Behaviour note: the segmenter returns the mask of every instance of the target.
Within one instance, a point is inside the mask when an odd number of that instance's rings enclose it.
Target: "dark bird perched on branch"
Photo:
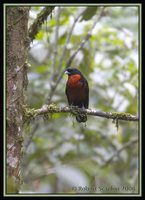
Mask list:
[[[78,106],[80,108],[88,108],[89,100],[89,88],[87,80],[85,78],[79,70],[75,68],[70,68],[65,71],[65,72],[68,76],[68,79],[66,85],[66,94],[68,101],[69,105],[72,106]],[[87,120],[87,116],[86,113],[78,113],[76,117],[76,119],[79,123],[88,121]]]

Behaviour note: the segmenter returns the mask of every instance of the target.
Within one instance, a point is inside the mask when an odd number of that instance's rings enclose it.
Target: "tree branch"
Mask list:
[[[52,54],[52,75],[50,79],[50,88],[52,88],[56,78],[57,76],[56,71],[55,67],[56,69],[56,60],[58,52],[57,50],[58,46],[58,38],[59,34],[60,22],[61,11],[61,7],[58,7],[57,13],[56,16],[56,23],[55,34],[54,38],[55,36],[54,42]],[[49,103],[47,99],[46,102],[47,105]]]
[[[30,136],[26,139],[25,138],[24,144],[25,150],[26,150],[32,141],[32,139],[39,126],[39,123],[35,124],[35,125],[30,133],[31,134],[27,134]]]
[[[56,62],[57,52],[58,38],[59,33],[60,19],[61,9],[59,6],[58,9],[56,17],[56,22],[55,37],[53,49],[53,54],[52,65],[53,73],[52,80],[53,82],[53,78],[55,73],[55,68]]]
[[[62,51],[62,53],[59,60],[59,64],[58,64],[56,72],[53,71],[52,77],[51,80],[51,87],[49,95],[46,101],[46,102],[48,105],[51,101],[51,99],[58,84],[59,83],[54,83],[54,78],[56,81],[59,77],[60,71],[60,69],[62,65],[62,63],[64,59],[66,50],[67,50],[67,46],[70,40],[74,29],[76,24],[85,11],[87,9],[83,9],[83,11],[81,11],[81,13],[75,18],[73,23],[71,27],[69,32],[68,33],[64,47]],[[60,81],[63,75],[63,71],[62,74],[60,75],[62,75],[60,79]]]
[[[139,121],[139,118],[136,116],[132,115],[128,113],[110,112],[105,112],[92,109],[84,109],[76,107],[74,107],[74,106],[70,108],[71,107],[57,107],[56,105],[52,104],[48,105],[44,105],[39,109],[31,109],[25,108],[25,110],[24,112],[26,117],[31,118],[42,115],[42,116],[47,114],[56,113],[72,113],[73,115],[77,115],[79,113],[86,113],[87,115],[96,116],[109,119],[117,120],[134,121]]]
[[[89,39],[92,35],[92,32],[96,25],[100,20],[102,17],[103,15],[104,17],[104,11],[105,7],[103,7],[100,14],[96,20],[94,22],[91,28],[85,37],[82,41],[81,43],[72,55],[68,60],[66,66],[66,68],[70,67],[71,64],[74,58],[77,54],[84,46],[84,45]]]
[[[124,150],[130,147],[134,144],[138,142],[138,138],[135,138],[125,144],[119,149],[114,153],[112,154],[114,155],[110,156],[110,158],[106,160],[102,166],[102,167],[106,167],[109,163],[111,163],[114,158],[120,153]]]
[[[41,26],[47,18],[52,12],[54,8],[54,6],[50,6],[52,7],[46,7],[38,14],[36,19],[35,19],[33,23],[30,27],[28,31],[28,34],[31,41],[35,38],[35,36],[38,32]]]
[[[51,101],[53,95],[58,85],[61,80],[66,69],[70,67],[73,60],[79,51],[83,48],[85,44],[90,38],[92,34],[92,32],[96,25],[98,23],[102,16],[104,16],[104,11],[105,7],[103,7],[100,14],[93,24],[91,28],[86,35],[78,47],[74,52],[71,57],[70,57],[66,63],[66,67],[65,68],[60,74],[58,77],[58,78],[55,83],[51,88],[49,95],[49,98],[47,100],[48,105]],[[64,48],[60,61],[61,64],[61,59],[63,59],[63,52],[64,54],[67,46],[68,41],[69,42],[73,29],[77,21],[80,17],[82,15],[79,15],[75,20],[70,32],[68,36],[67,41]],[[84,11],[80,14],[82,14],[85,10],[82,10]],[[59,65],[58,68],[59,70]]]
[[[61,55],[58,67],[57,71],[58,75],[63,61],[64,59],[65,53],[67,49],[67,46],[70,40],[74,29],[76,25],[76,24],[80,18],[84,13],[86,9],[87,8],[83,9],[79,15],[75,18],[71,28],[67,36],[66,40],[62,53],[62,55]]]

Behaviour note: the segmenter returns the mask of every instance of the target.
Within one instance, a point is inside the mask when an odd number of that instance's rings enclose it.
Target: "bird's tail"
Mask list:
[[[79,123],[83,122],[86,122],[87,121],[87,117],[86,113],[80,113],[82,114],[78,114],[76,117],[76,119]]]

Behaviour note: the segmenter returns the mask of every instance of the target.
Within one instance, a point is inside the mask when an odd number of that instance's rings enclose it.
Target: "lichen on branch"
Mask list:
[[[26,107],[28,106],[23,106],[24,110],[24,115],[25,115],[27,119],[34,118],[37,116],[43,116],[47,114],[60,113],[69,113],[73,114],[77,112],[82,113],[86,113],[88,115],[94,116],[101,117],[109,119],[117,120],[134,121],[139,121],[139,119],[138,117],[133,115],[129,113],[119,112],[104,112],[99,110],[89,109],[83,109],[75,107],[58,107],[58,106],[54,104],[51,104],[47,105],[43,105],[41,108],[37,109],[33,109]]]
[[[30,40],[32,41],[35,37],[41,27],[41,26],[47,18],[52,12],[54,8],[54,6],[48,6],[50,7],[45,7],[37,16],[37,17],[34,21],[32,25],[30,27],[28,31]]]

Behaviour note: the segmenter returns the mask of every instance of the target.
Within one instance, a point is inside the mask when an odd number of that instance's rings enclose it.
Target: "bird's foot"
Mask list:
[[[77,106],[71,105],[69,106],[71,110],[71,112],[72,114],[77,115],[79,111],[78,112],[79,107]]]

